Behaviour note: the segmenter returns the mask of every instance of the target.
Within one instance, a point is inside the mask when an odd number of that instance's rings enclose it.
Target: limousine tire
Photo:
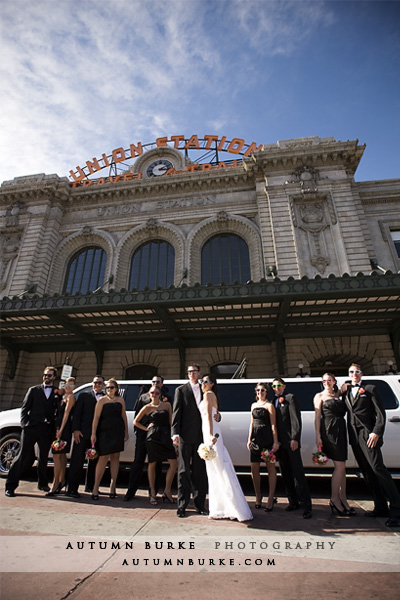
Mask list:
[[[0,476],[4,477],[7,476],[9,470],[12,462],[14,458],[17,454],[19,452],[21,440],[21,435],[18,431],[13,433],[10,433],[1,438],[0,443]]]

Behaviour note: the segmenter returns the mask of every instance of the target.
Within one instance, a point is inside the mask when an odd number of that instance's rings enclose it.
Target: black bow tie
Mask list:
[[[350,387],[360,387],[360,384],[355,384]]]
[[[52,389],[52,386],[45,386],[45,389]]]

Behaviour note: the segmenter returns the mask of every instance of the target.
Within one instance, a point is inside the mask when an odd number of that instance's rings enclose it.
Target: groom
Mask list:
[[[179,449],[178,462],[178,503],[177,516],[181,518],[186,517],[186,509],[192,492],[195,506],[198,513],[203,515],[208,514],[204,506],[208,487],[205,461],[200,458],[197,452],[198,447],[203,441],[201,416],[199,408],[202,397],[201,389],[199,384],[200,368],[198,364],[193,364],[188,367],[189,381],[176,389],[174,399],[171,431],[173,444]],[[221,417],[218,412],[218,422]]]

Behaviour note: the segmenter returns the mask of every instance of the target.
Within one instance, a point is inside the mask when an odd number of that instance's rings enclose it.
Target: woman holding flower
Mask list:
[[[109,459],[111,480],[109,498],[116,498],[116,484],[119,468],[119,459],[120,453],[124,448],[124,444],[129,438],[128,426],[124,399],[119,394],[119,386],[116,380],[113,378],[106,382],[105,389],[106,395],[101,398],[97,401],[92,424],[92,432],[91,439],[92,445],[95,445],[99,456],[95,474],[95,481],[92,496],[93,501],[99,499],[98,491],[101,480]]]
[[[335,376],[331,373],[325,373],[322,377],[323,391],[314,396],[316,441],[318,449],[334,462],[334,469],[331,484],[331,498],[329,503],[332,513],[344,516],[355,514],[355,510],[349,506],[346,497],[346,474],[345,465],[348,455],[348,449],[345,416],[346,412],[345,402],[340,397]]]
[[[56,409],[56,439],[52,445],[52,450],[54,465],[54,477],[51,489],[46,495],[51,496],[58,495],[66,484],[66,476],[67,454],[71,450],[72,430],[72,419],[73,409],[76,403],[76,399],[73,393],[75,382],[75,378],[71,377],[65,381],[65,393],[60,399]]]
[[[259,382],[255,388],[256,396],[256,400],[251,407],[251,419],[247,446],[251,454],[251,474],[256,497],[255,509],[260,509],[262,500],[261,487],[260,465],[262,461],[266,462],[269,479],[269,495],[266,512],[271,512],[273,509],[277,477],[275,463],[275,453],[279,447],[276,425],[276,412],[272,403],[268,401],[267,396],[269,387],[267,383]]]

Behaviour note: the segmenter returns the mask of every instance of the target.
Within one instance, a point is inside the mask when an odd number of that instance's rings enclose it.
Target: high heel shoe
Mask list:
[[[99,495],[97,494],[92,494],[91,496],[92,500],[97,501],[99,500]]]
[[[349,516],[355,516],[356,514],[356,510],[352,507],[351,507],[348,509],[345,507],[341,499],[340,501],[343,508]]]
[[[164,494],[162,496],[162,501],[164,505],[164,502],[168,502],[168,503],[172,504],[176,503],[176,499],[171,496],[169,497],[164,491]]]
[[[348,511],[346,510],[339,510],[335,504],[331,501],[329,503],[331,510],[333,516],[335,512],[340,516],[346,516],[348,515]]]
[[[57,487],[53,490],[52,490],[45,494],[48,497],[52,497],[61,493],[62,489],[66,486],[66,483],[59,483]]]
[[[158,505],[158,503],[155,496],[151,495],[149,496],[150,500],[150,504],[153,505]]]
[[[117,494],[114,492],[115,493],[110,493],[109,496],[110,499],[114,499],[117,498]]]
[[[255,507],[255,509],[261,509],[262,507],[262,497],[259,503],[256,502]]]

